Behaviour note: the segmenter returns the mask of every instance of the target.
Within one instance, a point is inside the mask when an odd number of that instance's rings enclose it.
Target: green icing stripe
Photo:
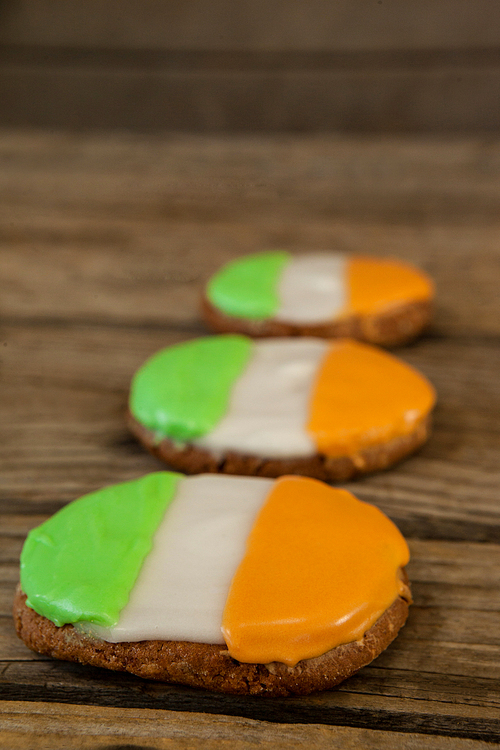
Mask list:
[[[69,504],[47,521],[29,533],[21,555],[21,585],[30,607],[59,626],[80,621],[88,621],[107,626],[116,624],[120,612],[125,605],[145,558],[152,547],[152,540],[166,509],[175,495],[177,484],[183,475],[171,472],[157,472],[135,480],[111,486],[85,496]]]
[[[291,256],[287,251],[268,251],[247,256],[229,263],[216,273],[208,283],[207,292],[208,298],[212,304],[227,315],[252,319],[264,319],[273,316],[279,307],[278,284],[284,267],[290,262]]]
[[[233,385],[244,369],[251,355],[253,344],[251,339],[238,335],[221,335],[201,338],[164,349],[149,359],[133,378],[130,399],[130,408],[133,415],[139,422],[161,436],[166,436],[179,441],[184,441],[208,434],[226,413]]]

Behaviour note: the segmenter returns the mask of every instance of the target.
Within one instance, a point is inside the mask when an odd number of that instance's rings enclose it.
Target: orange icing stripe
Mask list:
[[[318,656],[338,645],[360,639],[404,589],[397,570],[410,560],[406,542],[394,524],[377,508],[358,500],[349,492],[331,487],[313,479],[289,476],[280,478],[275,484],[248,538],[247,551],[233,579],[224,611],[222,629],[231,657],[243,662],[267,663],[279,661],[291,666],[303,659]]]
[[[374,347],[349,340],[341,340],[331,344],[323,361],[314,387],[307,430],[314,438],[320,452],[329,456],[354,455],[361,450],[411,433],[427,415],[433,406],[435,399],[435,392],[427,380],[413,368],[389,354]]]
[[[359,256],[350,258],[348,262],[348,279],[349,299],[344,314],[374,314],[399,303],[428,299],[432,297],[434,291],[432,282],[425,274],[413,267],[395,260],[388,260]]]

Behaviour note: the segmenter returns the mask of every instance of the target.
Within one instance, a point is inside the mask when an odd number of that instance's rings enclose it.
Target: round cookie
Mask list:
[[[331,252],[294,255],[285,251],[268,251],[242,257],[226,264],[209,280],[202,298],[202,312],[207,325],[216,332],[235,332],[257,337],[280,336],[316,336],[325,338],[348,337],[384,346],[392,346],[406,342],[421,333],[431,320],[434,289],[431,280],[420,270],[399,260],[347,255]]]
[[[21,557],[21,583],[13,606],[17,633],[32,650],[60,659],[130,672],[142,677],[232,693],[271,695],[303,694],[332,687],[374,659],[395,638],[406,619],[411,598],[404,567],[409,559],[408,547],[396,527],[380,510],[355,498],[351,493],[302,477],[283,477],[277,480],[207,475],[189,477],[162,471],[137,480],[109,487],[73,502],[28,535]]]
[[[327,341],[309,338],[251,339],[234,333],[192,340],[160,351],[141,367],[132,381],[128,419],[130,428],[149,451],[175,468],[187,473],[216,472],[274,477],[284,474],[300,474],[324,480],[343,481],[355,475],[387,468],[422,445],[427,439],[435,396],[433,388],[420,373],[388,353],[366,344],[346,339]]]

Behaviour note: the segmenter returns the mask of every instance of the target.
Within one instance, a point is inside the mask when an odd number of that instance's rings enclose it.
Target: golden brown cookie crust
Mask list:
[[[414,301],[393,305],[384,312],[371,315],[356,315],[315,325],[299,325],[270,319],[255,321],[226,315],[215,307],[204,295],[201,301],[201,313],[208,327],[216,333],[239,333],[254,337],[273,337],[310,336],[324,338],[348,337],[382,346],[396,346],[407,342],[419,335],[430,323],[433,311],[432,299]]]
[[[403,596],[398,597],[361,640],[336,647],[320,657],[301,661],[292,668],[277,662],[265,665],[241,663],[233,659],[224,646],[174,641],[146,641],[114,644],[88,637],[80,633],[71,625],[58,626],[25,605],[26,597],[18,586],[14,603],[13,614],[17,634],[29,648],[38,653],[62,660],[76,662],[117,671],[126,671],[143,678],[207,689],[219,692],[247,695],[284,696],[295,694],[304,695],[333,687],[369,663],[390,644],[406,621],[411,597],[409,586]],[[408,580],[403,570],[403,579]]]
[[[425,419],[408,435],[396,438],[386,443],[366,449],[354,455],[331,457],[319,454],[313,456],[287,459],[269,458],[241,454],[234,452],[228,452],[221,457],[217,457],[206,450],[191,444],[179,444],[167,438],[158,440],[153,433],[136,420],[129,412],[127,418],[129,428],[150,453],[179,471],[189,474],[208,473],[225,473],[234,475],[257,476],[273,478],[289,474],[295,474],[314,478],[324,481],[345,481],[355,476],[388,468],[417,449],[426,442],[430,432],[430,416]]]

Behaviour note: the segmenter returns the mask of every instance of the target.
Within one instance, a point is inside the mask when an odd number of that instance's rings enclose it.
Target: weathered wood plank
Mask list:
[[[444,335],[499,335],[500,305],[497,287],[498,261],[498,195],[500,188],[500,140],[437,141],[306,137],[247,138],[234,136],[223,140],[173,136],[164,140],[135,137],[89,137],[62,135],[0,133],[0,288],[4,315],[22,319],[38,317],[81,321],[198,325],[197,293],[202,280],[226,259],[257,249],[280,246],[295,250],[335,247],[356,252],[392,254],[419,263],[437,279],[438,307],[435,330]]]
[[[9,540],[17,538],[24,538],[29,530],[42,523],[47,519],[47,515],[6,514],[2,513],[1,524],[0,538],[5,537]]]
[[[497,93],[500,74],[498,63],[498,9],[489,0],[421,0],[417,14],[410,0],[358,0],[355,9],[346,1],[329,4],[316,0],[305,6],[296,0],[231,4],[226,1],[195,0],[175,9],[157,0],[139,4],[133,2],[85,3],[85,12],[77,2],[55,0],[35,3],[10,0],[0,6],[0,43],[10,46],[8,60],[3,59],[0,71],[0,122],[11,125],[80,128],[189,129],[205,131],[347,130],[376,131],[498,131],[500,116]]]
[[[399,215],[400,223],[411,227],[417,217],[445,217],[454,224],[482,216],[493,218],[499,180],[499,138],[481,136],[453,139],[413,137],[310,135],[249,136],[229,134],[224,137],[173,134],[149,137],[131,134],[89,135],[52,131],[0,130],[1,195],[10,209],[20,210],[24,204],[49,210],[44,222],[43,214],[33,214],[33,225],[48,234],[57,209],[67,209],[66,221],[85,215],[95,223],[122,221],[125,229],[131,220],[161,221],[177,218],[186,222],[248,216],[248,210],[264,210],[267,217],[300,209],[314,218],[375,216],[382,223]],[[74,225],[74,237],[84,239],[98,235],[89,227]],[[124,235],[112,230],[100,233],[101,238],[120,242]],[[453,210],[461,205],[470,207],[465,216]],[[12,228],[15,237],[16,216],[14,212]],[[375,214],[383,205],[387,212]],[[61,231],[54,227],[54,239]]]
[[[306,7],[298,0],[279,0],[246,2],[235,5],[227,0],[193,0],[180,7],[174,7],[159,0],[145,0],[139,5],[129,0],[109,0],[104,6],[97,0],[86,0],[85,9],[75,0],[20,0],[2,4],[0,42],[11,43],[137,49],[254,49],[317,50],[360,49],[427,49],[437,47],[480,47],[498,45],[500,15],[497,5],[486,0],[421,0],[417,13],[411,0],[386,0],[381,6],[366,0],[357,0],[356,9],[346,0],[326,5],[319,0],[312,0]]]
[[[16,538],[8,537],[3,537],[3,534],[1,538],[0,555],[0,564],[15,562],[19,559],[23,538],[21,537]]]
[[[145,741],[148,748],[169,748],[182,750],[201,745],[209,750],[221,748],[240,750],[258,747],[282,749],[306,747],[356,750],[361,747],[369,747],[374,749],[410,747],[415,750],[449,750],[452,746],[458,750],[485,750],[493,746],[482,742],[456,738],[452,741],[446,738],[349,728],[306,725],[263,724],[249,719],[230,718],[196,713],[185,714],[171,711],[104,708],[13,701],[0,703],[0,730],[9,748],[18,749],[43,750],[50,741],[53,747],[64,745],[68,750],[104,747],[111,749],[110,742],[116,742],[116,750],[126,737],[127,747],[143,746]]]
[[[3,578],[3,574],[6,572],[4,565],[0,566],[0,616],[9,617],[12,611],[12,605],[15,591],[19,577],[19,567],[17,563],[15,566],[16,571],[9,571],[12,576],[11,580]]]
[[[4,653],[8,653],[9,657],[6,661],[15,663],[20,662],[32,662],[44,658],[29,651],[25,645],[18,639],[15,633],[13,625],[12,614],[0,616],[0,650]]]
[[[0,578],[3,586],[5,586],[5,590],[9,590],[13,591],[19,580],[19,562],[17,559],[15,562],[9,563],[4,563],[0,565],[1,574]],[[6,614],[11,611],[11,604],[12,600],[11,598],[7,610],[2,610],[0,614]]]
[[[496,136],[500,123],[500,108],[497,95],[500,77],[497,48],[480,50],[482,60],[469,62],[457,48],[449,55],[438,48],[434,65],[426,50],[416,55],[395,55],[392,61],[384,54],[334,56],[317,64],[286,54],[264,65],[259,54],[256,60],[239,60],[210,62],[205,68],[203,57],[195,68],[188,64],[184,69],[169,60],[137,61],[134,54],[109,64],[99,55],[85,62],[85,50],[77,49],[61,63],[57,50],[43,49],[44,64],[36,64],[36,50],[22,51],[17,63],[0,64],[0,126],[80,129],[127,130],[135,132],[252,133],[309,132],[474,134],[478,132]]]
[[[489,701],[489,705],[472,705],[461,699],[469,693],[470,679],[447,679],[447,691],[437,680],[441,698],[436,698],[436,679],[432,676],[425,681],[421,672],[403,671],[397,685],[391,686],[386,670],[370,675],[371,667],[362,671],[365,693],[351,692],[346,682],[341,690],[324,692],[313,697],[263,700],[213,694],[201,690],[173,687],[141,681],[131,676],[69,664],[40,660],[28,662],[17,661],[2,665],[2,694],[5,699],[63,702],[126,708],[153,708],[221,714],[274,722],[349,726],[392,731],[419,732],[500,741],[500,729],[498,705]],[[484,702],[488,704],[487,696],[492,690],[496,693],[497,681],[484,680],[482,687]],[[401,689],[401,677],[405,677],[409,686],[407,690],[414,698],[405,697]]]
[[[136,221],[166,223],[176,219],[196,232],[198,220],[210,224],[221,220],[249,219],[258,214],[261,222],[295,214],[296,225],[307,217],[318,220],[346,218],[385,224],[397,219],[411,238],[411,227],[423,219],[445,219],[453,225],[484,217],[497,224],[496,204],[499,179],[499,140],[493,137],[457,138],[450,142],[435,138],[403,138],[339,136],[261,136],[228,135],[224,138],[172,135],[161,138],[134,136],[83,136],[76,134],[22,134],[2,129],[0,133],[0,194],[12,218],[3,231],[14,238],[37,236],[40,240],[59,237],[65,230],[67,237],[87,243],[93,239],[121,245]],[[151,238],[151,250],[160,250],[158,233]],[[406,243],[400,243],[400,252],[409,252]],[[465,233],[457,250],[469,241]],[[91,223],[86,227],[80,218],[84,215]]]

